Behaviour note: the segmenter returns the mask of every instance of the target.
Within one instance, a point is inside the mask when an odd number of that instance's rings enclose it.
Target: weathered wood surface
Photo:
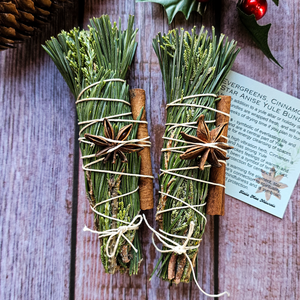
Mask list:
[[[300,222],[300,189],[299,179],[283,219],[279,219],[234,199],[227,198],[226,209],[226,216],[220,219],[219,234],[220,238],[219,251],[219,284],[220,290],[226,289],[230,291],[233,299],[300,299],[300,242],[299,238]],[[299,60],[300,51],[299,44],[300,29],[299,24],[299,3],[295,1],[280,1],[280,9],[270,2],[268,13],[263,20],[264,24],[272,23],[269,39],[271,48],[275,56],[284,68],[282,70],[262,56],[256,48],[252,47],[244,29],[240,28],[233,29],[236,23],[235,17],[230,17],[235,6],[235,1],[223,0],[224,10],[221,25],[221,31],[228,33],[229,37],[237,39],[243,47],[234,67],[236,71],[275,88],[299,98],[300,69]]]
[[[0,168],[1,183],[0,218],[0,299],[68,299],[69,291],[72,209],[73,175],[74,129],[75,109],[69,90],[51,60],[40,45],[52,35],[57,34],[62,26],[70,29],[77,20],[76,7],[68,19],[61,18],[66,11],[59,12],[60,24],[55,19],[51,26],[47,26],[40,35],[15,48],[0,53],[0,149],[1,153]]]
[[[85,194],[83,174],[78,156],[78,145],[74,136],[75,110],[74,101],[56,68],[39,45],[48,37],[57,33],[60,28],[68,29],[77,25],[82,18],[85,27],[89,18],[107,13],[116,21],[120,15],[125,26],[129,14],[135,14],[135,24],[139,29],[137,50],[129,81],[132,87],[145,88],[147,97],[147,114],[153,146],[153,173],[158,174],[163,131],[165,95],[158,62],[152,49],[152,39],[159,31],[166,32],[169,28],[182,27],[189,30],[194,24],[198,27],[215,25],[217,29],[238,40],[242,50],[234,66],[234,70],[299,98],[299,5],[297,0],[286,2],[280,1],[279,9],[269,1],[269,10],[262,23],[273,22],[270,33],[270,46],[275,56],[283,66],[282,70],[267,60],[250,40],[245,30],[241,28],[235,8],[236,0],[212,0],[203,21],[195,12],[188,22],[180,13],[170,27],[161,5],[149,3],[137,3],[133,0],[85,0],[84,10],[72,7],[65,10],[66,18],[60,17],[39,36],[13,50],[0,52],[0,120],[1,178],[3,183],[0,206],[0,299],[206,299],[193,284],[182,284],[172,287],[154,277],[149,283],[149,277],[159,256],[151,244],[151,235],[146,226],[142,226],[143,261],[139,276],[113,275],[104,274],[100,261],[99,242],[96,236],[82,231],[84,224],[92,227],[93,219]],[[200,248],[198,280],[203,289],[212,293],[217,289],[230,291],[232,300],[273,299],[300,299],[300,244],[298,234],[300,209],[298,205],[300,188],[298,183],[283,219],[279,219],[227,196],[225,217],[209,218],[203,242]],[[154,211],[145,213],[150,224],[154,226]],[[158,182],[156,181],[155,199],[157,199]],[[72,231],[78,233],[72,241]]]

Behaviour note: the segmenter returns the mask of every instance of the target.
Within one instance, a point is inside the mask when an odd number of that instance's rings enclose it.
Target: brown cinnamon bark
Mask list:
[[[153,208],[153,179],[149,178],[140,178],[139,183],[140,206],[142,210],[147,210]],[[146,121],[145,100],[146,100],[145,91],[139,88],[130,90],[130,97],[131,105],[132,109],[133,119],[137,119],[140,113],[142,108],[144,108],[142,115],[141,120]],[[141,151],[137,153],[141,158],[141,165],[140,174],[153,176],[152,171],[150,148],[146,147]],[[147,124],[139,124],[137,135],[137,139],[141,139],[149,136]],[[143,142],[140,143],[143,144]]]
[[[168,280],[171,281],[175,278],[176,267],[177,255],[176,253],[172,253],[169,263],[168,268]]]
[[[211,185],[209,187],[208,193],[207,208],[206,213],[209,215],[221,215],[223,216],[225,212],[224,207],[225,209],[225,190],[223,187]],[[211,167],[210,177],[210,181],[215,183],[219,183],[225,186],[225,177],[226,167],[223,163],[221,168],[217,168]],[[230,113],[231,97],[229,96],[221,96],[221,100],[217,104],[217,109],[226,113]],[[226,116],[220,113],[216,113],[216,127],[220,124],[225,122],[229,122],[229,117]],[[228,130],[228,126],[223,133],[224,136],[227,136]],[[223,142],[227,142],[227,140],[222,138],[218,141]]]
[[[175,284],[179,284],[183,275],[185,266],[186,264],[187,259],[185,255],[184,254],[179,256],[177,262],[178,260],[178,265],[176,274],[174,282]]]

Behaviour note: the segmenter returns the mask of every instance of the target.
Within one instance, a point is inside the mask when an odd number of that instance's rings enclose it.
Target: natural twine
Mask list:
[[[187,254],[187,250],[197,249],[200,245],[200,241],[203,239],[192,238],[192,233],[193,235],[195,225],[193,221],[190,222],[188,236],[181,236],[168,233],[160,229],[158,232],[149,225],[144,214],[143,216],[145,222],[149,229],[153,232],[152,237],[152,242],[157,251],[164,253],[168,253],[172,252],[180,255],[184,254],[191,267],[194,281],[201,292],[209,297],[220,297],[226,294],[226,295],[231,296],[227,291],[216,295],[206,293],[198,284],[192,262]],[[159,192],[160,194],[178,201],[184,204],[186,206],[175,207],[168,209],[161,210],[156,213],[156,216],[163,213],[180,209],[191,209],[200,215],[204,219],[206,225],[207,221],[205,215],[195,208],[207,205],[205,203],[198,205],[192,205],[174,196],[164,192]],[[159,175],[168,174],[194,181],[206,183],[212,185],[220,186],[224,188],[226,187],[224,185],[191,177],[176,173],[175,172],[200,168],[197,166],[190,166],[190,167],[167,169],[161,169],[161,174]],[[222,111],[201,105],[182,103],[177,103],[181,100],[207,96],[211,96],[217,98],[217,95],[213,94],[197,94],[177,99],[168,104],[167,105],[167,109],[172,106],[183,106],[200,107],[214,111],[225,115],[230,118],[230,115]],[[217,146],[221,143],[207,143],[207,144],[189,142],[163,136],[163,139],[193,145],[200,145],[204,147],[211,147],[223,151],[226,155],[227,151]],[[191,125],[197,125],[197,122],[190,122],[186,123],[167,123],[166,126],[171,125],[168,131],[177,127],[188,127],[197,129],[197,127]],[[191,147],[189,146],[177,146],[179,147],[163,148],[161,152],[166,152],[170,151],[178,153],[185,153],[182,151],[177,150]],[[168,250],[162,250],[158,248],[154,241],[154,234]],[[166,236],[182,239],[186,241],[181,245],[170,239]],[[195,246],[187,246],[190,240],[197,241],[199,244]],[[226,161],[219,160],[220,163],[226,164]],[[207,123],[216,122],[215,121],[204,121]],[[212,167],[207,164],[203,167]],[[222,143],[223,144],[227,145],[226,143]],[[226,140],[228,140],[225,136]]]
[[[144,214],[143,213],[143,217],[148,228],[153,232],[152,237],[152,242],[157,251],[161,253],[168,253],[172,252],[177,254],[180,255],[184,254],[186,258],[191,266],[191,269],[193,276],[194,281],[199,289],[202,293],[209,297],[220,297],[224,295],[226,295],[230,296],[230,294],[226,291],[222,293],[214,295],[215,294],[209,294],[204,291],[200,286],[197,281],[195,272],[193,268],[193,264],[187,253],[188,250],[191,250],[199,248],[201,239],[199,239],[191,238],[194,230],[195,225],[193,221],[190,222],[189,231],[187,236],[180,236],[169,234],[167,235],[169,236],[179,238],[184,238],[187,240],[181,245],[163,235],[152,228],[148,223],[146,218]],[[159,249],[154,240],[154,233],[156,236],[166,248],[170,248],[167,250],[163,250]],[[200,243],[199,244],[195,246],[187,246],[190,240],[196,240]],[[166,234],[167,233],[160,230],[161,231]]]
[[[136,252],[138,251],[130,240],[126,237],[125,232],[132,230],[137,230],[142,222],[142,216],[138,214],[129,222],[105,215],[97,211],[95,208],[107,202],[130,195],[138,191],[139,187],[134,190],[125,194],[113,197],[102,201],[94,206],[95,207],[90,206],[91,210],[96,214],[108,219],[123,223],[128,225],[121,226],[117,228],[103,231],[90,230],[86,225],[83,230],[98,234],[100,239],[101,238],[109,237],[106,246],[106,253],[109,258],[115,257],[115,255],[122,236]],[[121,82],[126,83],[126,81],[121,79],[110,79],[108,80],[96,82],[88,86],[81,91],[77,98],[76,104],[88,101],[113,101],[123,103],[130,106],[130,103],[122,99],[102,98],[88,98],[80,99],[84,92],[102,82]],[[97,172],[137,177],[155,178],[153,176],[120,172],[107,170],[93,169],[87,168],[105,159],[103,157],[99,159],[82,166],[83,171]],[[109,153],[128,143],[138,143],[143,142],[143,144],[138,144],[144,147],[150,147],[151,142],[146,140],[150,138],[149,136],[145,138],[122,141],[110,139],[102,136],[100,137],[109,142],[114,142],[119,144],[102,154]],[[118,119],[119,117],[132,115],[132,112],[105,117],[111,121],[120,122],[140,123],[149,124],[145,121],[124,119]],[[79,131],[79,136],[80,136],[85,129],[97,123],[104,121],[104,117],[100,119],[97,119],[80,122],[77,124],[79,125],[87,124]],[[109,246],[116,235],[117,239],[112,253],[109,253]],[[93,142],[87,141],[84,137],[80,137],[78,141],[94,146]],[[81,156],[82,159],[95,157],[96,153],[91,155]]]

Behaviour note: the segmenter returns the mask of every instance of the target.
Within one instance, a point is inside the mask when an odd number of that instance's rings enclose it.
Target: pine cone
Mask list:
[[[50,21],[50,18],[61,5],[65,0],[0,0],[0,51],[8,48],[12,48],[14,44],[19,43],[32,36],[34,32],[44,24]]]

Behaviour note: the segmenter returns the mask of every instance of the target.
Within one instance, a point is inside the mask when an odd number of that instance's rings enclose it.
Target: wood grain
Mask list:
[[[2,183],[0,214],[0,299],[75,299],[85,300],[108,299],[169,300],[206,299],[193,283],[171,286],[154,276],[150,282],[149,278],[159,257],[151,243],[151,234],[144,224],[140,229],[144,260],[138,276],[104,274],[100,259],[99,242],[95,235],[82,231],[84,225],[93,227],[93,217],[85,194],[84,179],[80,161],[73,158],[78,146],[75,142],[75,111],[74,100],[58,71],[39,45],[46,39],[57,34],[60,28],[69,29],[77,25],[78,16],[87,25],[89,18],[107,13],[116,21],[120,15],[124,29],[129,14],[135,14],[135,26],[139,28],[137,50],[129,77],[131,88],[145,88],[147,100],[147,114],[152,144],[153,173],[157,177],[160,165],[160,152],[165,120],[165,93],[157,58],[152,48],[152,39],[159,31],[164,32],[176,27],[188,29],[195,25],[200,29],[201,23],[208,27],[215,25],[216,29],[237,40],[242,49],[234,66],[234,70],[294,96],[300,97],[299,86],[299,43],[300,33],[299,22],[300,8],[297,0],[281,1],[278,8],[270,1],[267,15],[261,20],[261,24],[272,23],[269,40],[270,48],[284,69],[278,67],[263,56],[253,43],[239,21],[235,7],[237,0],[211,0],[203,20],[197,13],[193,13],[187,22],[182,14],[178,14],[172,24],[168,26],[165,12],[160,5],[151,3],[137,3],[133,0],[86,0],[84,9],[78,13],[77,5],[68,8],[37,37],[14,49],[0,53],[0,149],[1,153],[0,172]],[[281,299],[300,300],[300,244],[298,234],[300,230],[299,214],[300,185],[298,181],[283,220],[270,215],[230,197],[226,197],[226,216],[218,218],[209,217],[198,259],[198,281],[204,290],[211,293],[218,287],[219,292],[230,291],[232,300]],[[71,252],[72,209],[72,205],[74,188],[78,190],[78,218],[73,220],[77,227],[77,236]],[[145,212],[150,225],[155,227],[155,210]],[[159,188],[157,178],[155,184],[155,200],[157,201]],[[76,251],[74,265],[70,265],[71,255]],[[76,266],[75,282],[70,281],[70,271],[72,277]],[[74,167],[79,173],[79,178],[73,178]]]
[[[201,20],[198,14],[193,13],[191,19],[188,23],[182,14],[178,15],[170,27],[167,23],[166,14],[160,5],[151,3],[137,3],[133,0],[129,1],[114,0],[110,2],[86,1],[84,21],[85,27],[90,18],[95,15],[99,16],[108,12],[112,20],[116,20],[121,16],[123,29],[126,24],[129,13],[135,15],[135,26],[140,29],[137,37],[138,45],[133,65],[130,70],[129,81],[132,88],[142,88],[146,91],[147,107],[146,106],[152,145],[152,157],[153,171],[155,178],[155,202],[158,198],[158,183],[157,176],[160,166],[160,159],[165,120],[165,94],[160,70],[157,58],[152,48],[152,39],[159,32],[166,32],[174,27],[183,27],[188,30],[192,28],[193,24],[197,24],[200,30]],[[195,297],[202,300],[204,295],[199,295],[199,290],[192,284],[182,284],[170,287],[168,283],[161,280],[155,276],[149,281],[150,276],[160,256],[151,243],[151,234],[147,227],[143,224],[141,228],[141,239],[143,250],[143,261],[139,275],[131,278],[126,275],[118,275],[112,276],[105,274],[101,265],[99,250],[99,242],[95,236],[87,237],[81,231],[87,221],[92,227],[93,217],[88,211],[88,205],[84,194],[79,199],[76,268],[76,299],[97,299],[100,290],[111,299],[117,299],[122,295],[124,299],[191,299]],[[213,274],[213,222],[210,218],[207,227],[207,231],[199,255],[199,272],[198,277],[201,285],[207,292],[213,292],[214,287]],[[155,210],[146,212],[147,220],[151,226],[156,227],[155,220]],[[93,283],[89,286],[84,283],[87,269],[90,264],[94,266],[92,270],[89,269],[88,276]],[[210,23],[215,16],[208,13],[206,17],[206,23]],[[82,176],[79,186],[83,189],[84,181]]]
[[[57,19],[53,20],[52,25],[45,27],[39,35],[11,50],[0,52],[0,149],[1,153],[0,168],[1,185],[0,228],[0,299],[69,299],[70,245],[72,208],[74,129],[74,106],[67,87],[53,64],[41,47],[45,39],[57,33],[62,27],[69,28],[76,20],[76,8],[67,7],[71,17],[59,24]],[[59,13],[60,18],[66,11]]]
[[[284,217],[282,220],[268,214],[237,200],[227,197],[226,202],[226,215],[220,219],[219,272],[219,283],[220,291],[227,289],[231,294],[231,299],[242,299],[246,300],[255,299],[300,299],[300,278],[299,273],[300,261],[299,257],[300,243],[298,235],[300,225],[299,218],[300,213],[299,200],[300,185],[298,181]],[[269,10],[262,22],[263,24],[272,23],[269,39],[270,48],[284,69],[280,68],[266,59],[249,39],[246,32],[243,28],[235,26],[237,21],[234,15],[235,7],[235,1],[224,1],[222,3],[222,14],[221,31],[228,33],[231,38],[237,39],[242,49],[234,66],[234,70],[254,79],[299,98],[299,31],[299,5],[297,1],[281,2],[278,9],[273,3],[269,3]]]

